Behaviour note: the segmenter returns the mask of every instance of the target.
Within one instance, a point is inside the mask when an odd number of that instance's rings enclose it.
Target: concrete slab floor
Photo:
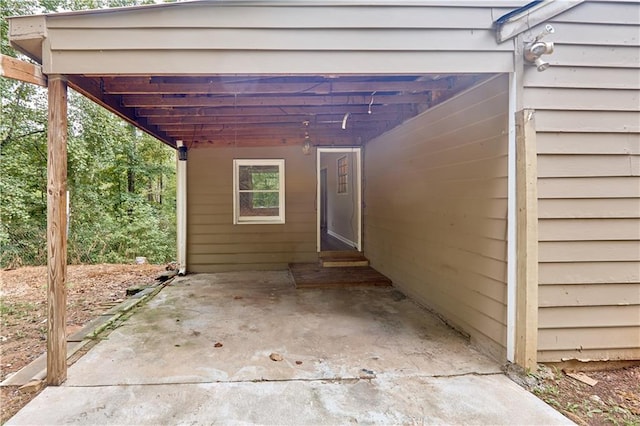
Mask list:
[[[175,281],[70,368],[66,384],[46,389],[6,424],[241,424],[336,424],[353,423],[386,424],[572,424],[568,420],[501,374],[499,365],[473,348],[467,341],[436,318],[392,288],[295,290],[286,271],[191,275]],[[282,361],[272,361],[270,354],[280,354]]]

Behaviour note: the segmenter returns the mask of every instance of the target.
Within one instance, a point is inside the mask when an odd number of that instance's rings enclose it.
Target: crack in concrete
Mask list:
[[[375,379],[377,377],[373,376],[371,377],[361,377],[363,378],[354,377],[338,378],[340,377],[328,378],[309,378],[287,379],[266,379],[262,378],[258,379],[238,380],[225,380],[203,381],[189,381],[177,382],[155,383],[125,383],[103,384],[98,384],[94,385],[90,384],[85,385],[81,384],[63,385],[63,387],[76,388],[100,388],[120,386],[156,386],[179,385],[195,385],[218,384],[229,384],[244,383],[249,384],[253,383],[304,382],[317,382],[340,383],[357,383],[358,381]]]
[[[416,377],[420,377],[441,378],[448,378],[470,376],[485,376],[500,375],[504,375],[504,373],[500,371],[496,372],[468,372],[464,373],[444,374],[438,374],[423,376],[414,376]]]
[[[370,381],[376,379],[389,379],[394,378],[398,379],[407,378],[452,378],[470,376],[481,376],[504,375],[504,372],[465,372],[463,373],[422,375],[398,375],[381,373],[377,375],[365,375],[358,377],[337,377],[315,378],[304,378],[264,379],[266,378],[254,379],[226,380],[200,381],[166,382],[167,383],[124,383],[92,385],[84,385],[80,384],[64,385],[65,387],[86,388],[99,388],[119,386],[155,386],[178,385],[195,385],[218,384],[239,384],[262,383],[278,383],[297,382],[310,383],[314,382],[354,384],[363,381]]]

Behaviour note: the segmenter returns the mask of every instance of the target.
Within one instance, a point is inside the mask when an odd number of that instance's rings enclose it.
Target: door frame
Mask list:
[[[321,252],[321,190],[320,185],[321,157],[322,153],[351,153],[355,154],[356,162],[355,172],[356,180],[356,206],[358,210],[357,219],[357,236],[356,247],[358,251],[362,251],[362,162],[361,147],[318,147],[316,151],[316,178],[317,182],[316,186],[317,214],[316,226],[317,240],[317,252]]]
[[[327,228],[327,211],[326,200],[328,199],[327,184],[327,174],[328,170],[326,167],[320,169],[320,192],[319,203],[318,208],[320,212],[320,229]]]

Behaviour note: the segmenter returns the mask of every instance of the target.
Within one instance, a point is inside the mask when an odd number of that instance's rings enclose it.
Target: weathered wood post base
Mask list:
[[[66,224],[67,158],[67,83],[61,76],[50,75],[48,79],[48,151],[47,174],[47,242],[48,267],[47,271],[48,327],[47,350],[47,384],[57,386],[63,383],[67,376],[66,354],[67,350],[66,335],[66,281],[67,247]]]

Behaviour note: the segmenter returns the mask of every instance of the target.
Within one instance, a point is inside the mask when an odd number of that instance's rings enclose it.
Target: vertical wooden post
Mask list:
[[[537,155],[534,110],[524,109],[516,113],[516,169],[517,239],[517,279],[516,302],[516,336],[515,363],[527,369],[535,370],[537,362],[538,320],[538,242]]]
[[[66,332],[66,279],[67,249],[66,226],[67,156],[67,85],[62,76],[50,75],[48,79],[48,130],[47,195],[47,236],[48,272],[47,280],[48,310],[47,368],[47,384],[57,386],[66,380],[67,372],[66,357],[67,353]]]

